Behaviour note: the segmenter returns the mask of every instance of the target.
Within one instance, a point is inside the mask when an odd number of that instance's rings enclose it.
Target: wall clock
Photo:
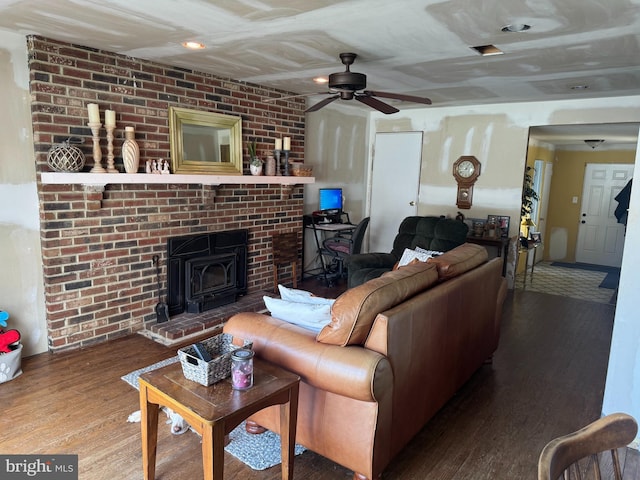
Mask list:
[[[475,156],[460,156],[453,166],[453,174],[458,184],[456,204],[460,209],[468,209],[472,206],[473,187],[477,179],[480,175],[481,165]]]

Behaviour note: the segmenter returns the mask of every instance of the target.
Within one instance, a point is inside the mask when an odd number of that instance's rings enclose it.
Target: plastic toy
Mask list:
[[[18,330],[14,329],[0,332],[0,353],[8,353],[13,352],[9,345],[16,343],[20,340],[20,334]]]

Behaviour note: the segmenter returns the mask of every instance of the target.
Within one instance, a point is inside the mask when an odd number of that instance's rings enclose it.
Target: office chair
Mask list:
[[[366,230],[368,226],[370,218],[366,217],[358,224],[351,234],[343,234],[339,233],[332,237],[328,238],[323,241],[323,245],[321,253],[332,257],[332,264],[331,273],[335,273],[335,276],[340,278],[345,275],[344,266],[344,259],[352,254],[360,253]]]
[[[562,476],[565,480],[588,478],[602,479],[602,471],[609,472],[613,470],[614,477],[604,477],[622,480],[622,474],[617,449],[626,447],[634,440],[638,430],[637,424],[634,418],[624,413],[615,413],[597,420],[577,431],[554,439],[545,446],[539,458],[538,467],[538,480],[556,480]],[[611,454],[611,464],[605,461],[604,454],[609,450]],[[593,467],[593,476],[587,476],[587,470]]]

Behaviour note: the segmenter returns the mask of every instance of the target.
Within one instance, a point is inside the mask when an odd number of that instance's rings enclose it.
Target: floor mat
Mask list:
[[[121,379],[136,389],[139,390],[138,380],[141,374],[175,363],[180,360],[176,355],[167,359],[161,361],[149,366],[136,370],[125,375],[121,377]]]
[[[569,268],[579,269],[593,271],[598,271],[610,273],[620,272],[620,267],[613,267],[591,264],[583,263],[575,262],[577,263],[559,262],[552,262],[550,266],[556,266],[560,267]]]
[[[618,288],[620,278],[620,274],[618,270],[618,272],[609,272],[605,278],[598,287],[602,288],[612,289],[614,290]]]

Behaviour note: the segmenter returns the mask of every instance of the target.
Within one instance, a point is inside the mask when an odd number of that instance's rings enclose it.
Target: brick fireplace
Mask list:
[[[153,255],[160,256],[162,292],[166,292],[167,238],[172,237],[244,229],[248,232],[247,261],[247,297],[268,287],[272,280],[270,235],[278,231],[302,231],[303,187],[295,184],[290,195],[283,196],[280,185],[246,184],[211,186],[196,184],[154,184],[152,178],[145,184],[118,184],[116,173],[115,178],[100,191],[78,184],[58,185],[38,183],[45,296],[50,349],[56,351],[102,342],[144,329],[155,322],[155,306],[158,301]],[[82,137],[86,141],[81,147],[87,159],[86,172],[92,167],[91,132],[87,126],[86,103],[99,103],[102,113],[106,109],[116,110],[115,154],[117,167],[123,171],[120,147],[124,138],[124,126],[134,126],[142,160],[170,158],[167,112],[170,105],[242,116],[243,148],[250,137],[256,139],[259,151],[267,152],[275,139],[286,135],[292,137],[292,158],[302,160],[304,149],[304,98],[265,104],[261,99],[280,96],[283,92],[207,74],[39,37],[28,37],[33,130],[37,173],[48,171],[45,155],[51,146],[70,136]],[[290,271],[279,272],[285,282]],[[103,130],[102,150],[106,152],[106,142]],[[247,158],[243,169],[248,173]]]

